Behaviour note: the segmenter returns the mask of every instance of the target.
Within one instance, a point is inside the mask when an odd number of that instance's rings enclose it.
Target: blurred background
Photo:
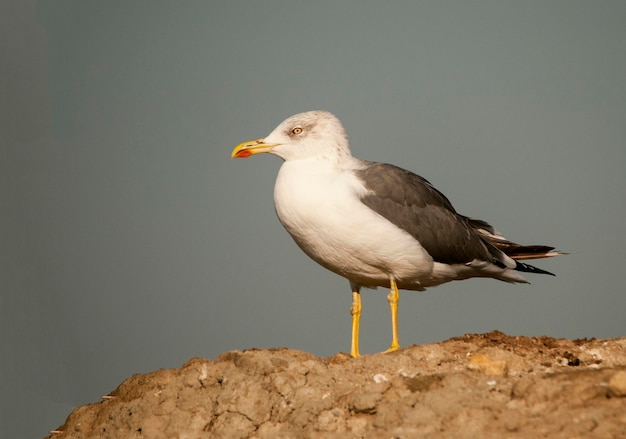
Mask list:
[[[269,155],[231,161],[230,150],[241,141],[264,136],[291,113],[326,108],[342,119],[357,157],[397,164],[424,176],[446,195],[461,213],[489,221],[510,239],[529,244],[551,244],[572,255],[535,263],[558,277],[527,275],[532,285],[512,285],[488,279],[451,283],[423,292],[400,293],[400,339],[403,346],[436,342],[455,336],[498,329],[512,335],[601,338],[626,336],[626,294],[621,272],[626,261],[626,55],[625,1],[342,1],[54,1],[10,0],[0,3],[0,395],[0,437],[40,437],[60,425],[75,406],[97,401],[134,373],[177,367],[193,356],[214,358],[223,351],[286,346],[326,357],[350,348],[349,282],[318,266],[301,252],[275,218],[272,191],[280,159]],[[363,291],[362,353],[375,353],[387,349],[391,331],[385,289]]]

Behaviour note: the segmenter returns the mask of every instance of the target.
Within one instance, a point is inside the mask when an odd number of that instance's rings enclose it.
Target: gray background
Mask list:
[[[536,263],[558,277],[528,275],[531,286],[479,280],[447,284],[425,293],[401,292],[400,337],[403,345],[434,342],[465,333],[498,329],[511,334],[560,336],[565,338],[626,336],[624,271],[626,196],[626,3],[622,1],[547,1],[337,2],[297,1],[225,2],[8,1],[0,6],[1,229],[0,240],[0,425],[2,437],[38,437],[60,424],[75,405],[97,401],[131,374],[178,366],[193,356],[213,358],[225,350],[287,346],[325,356],[349,349],[350,293],[347,281],[322,269],[300,252],[274,216],[272,190],[280,160],[270,155],[230,161],[229,153],[238,142],[266,135],[289,114],[325,108],[340,116],[350,136],[354,154],[365,159],[395,163],[421,174],[444,192],[461,213],[490,221],[509,238],[527,243],[554,244],[572,255]],[[365,290],[361,340],[364,354],[386,350],[391,335],[385,290]]]

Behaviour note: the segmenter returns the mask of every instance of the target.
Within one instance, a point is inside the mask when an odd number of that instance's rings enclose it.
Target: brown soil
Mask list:
[[[354,360],[342,353],[323,360],[305,352],[285,349],[235,351],[223,353],[214,361],[194,357],[178,369],[162,370],[130,377],[102,401],[76,408],[61,427],[51,433],[50,438],[316,438],[403,438],[432,437],[459,438],[571,438],[580,437],[611,438],[626,437],[626,338],[603,340],[570,340],[545,337],[514,337],[495,331],[487,334],[467,335],[431,345],[414,346],[389,354],[368,355]]]

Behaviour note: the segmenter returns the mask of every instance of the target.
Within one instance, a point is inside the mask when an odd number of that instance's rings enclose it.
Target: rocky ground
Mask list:
[[[355,360],[342,353],[329,358],[318,358],[308,353],[286,349],[234,351],[224,353],[213,361],[195,357],[178,369],[162,370],[130,377],[102,401],[76,408],[63,425],[51,432],[49,438],[366,438],[580,438],[626,438],[626,338],[603,340],[570,340],[545,337],[514,337],[495,331],[487,334],[467,335],[431,345],[414,346],[389,354],[366,355]]]

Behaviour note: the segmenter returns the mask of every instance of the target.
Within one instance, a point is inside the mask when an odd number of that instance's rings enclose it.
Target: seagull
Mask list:
[[[392,327],[392,342],[387,352],[399,350],[398,319],[399,289],[419,291],[451,281],[479,277],[492,278],[511,283],[527,283],[520,272],[554,275],[520,260],[544,258],[566,254],[546,245],[520,245],[508,240],[485,221],[469,218],[458,213],[447,198],[424,178],[394,165],[363,160],[352,156],[347,135],[339,119],[328,111],[309,111],[291,116],[278,125],[267,137],[241,143],[232,151],[231,158],[244,158],[263,153],[270,153],[284,160],[276,179],[274,191],[275,209],[280,222],[303,252],[323,267],[347,279],[352,290],[351,317],[351,357],[359,357],[359,326],[362,307],[360,293],[362,288],[386,287],[390,289],[387,299],[390,307]]]

